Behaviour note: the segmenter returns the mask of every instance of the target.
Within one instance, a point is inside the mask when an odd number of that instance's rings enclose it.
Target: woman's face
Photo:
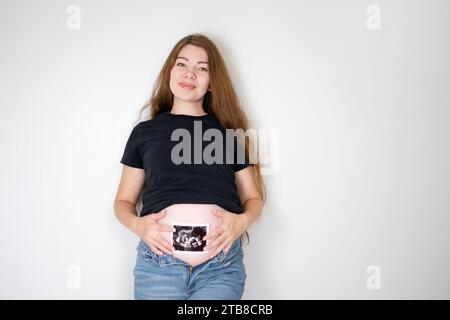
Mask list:
[[[188,44],[182,48],[178,55],[170,74],[170,88],[174,96],[174,100],[176,99],[187,102],[198,102],[202,103],[204,95],[205,95],[209,87],[209,73],[208,56],[206,52],[203,48]]]

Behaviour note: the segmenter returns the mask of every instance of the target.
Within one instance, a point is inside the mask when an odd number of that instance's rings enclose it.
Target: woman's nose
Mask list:
[[[185,76],[193,77],[197,76],[196,75],[193,69],[188,69],[185,74]]]

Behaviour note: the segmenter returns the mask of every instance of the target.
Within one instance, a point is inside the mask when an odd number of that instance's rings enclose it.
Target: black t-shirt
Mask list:
[[[141,168],[145,170],[145,181],[142,196],[143,205],[140,215],[144,216],[152,213],[156,213],[170,205],[178,203],[215,204],[228,211],[236,213],[242,213],[243,209],[237,192],[234,173],[251,165],[247,157],[243,160],[237,158],[238,152],[244,150],[235,137],[232,141],[233,151],[226,144],[226,132],[214,115],[210,114],[199,116],[173,114],[167,111],[149,120],[141,122],[133,128],[126,144],[121,163],[130,167]],[[204,157],[194,156],[194,145],[201,146],[202,151],[216,139],[214,138],[202,138],[205,131],[211,128],[217,129],[221,131],[223,139],[222,160],[217,163],[205,162]],[[179,137],[171,141],[172,132],[180,128],[185,129],[189,132],[191,140],[190,162],[177,164],[172,161],[172,149],[177,145],[178,154],[182,156],[186,154],[180,148],[183,138]],[[211,152],[211,146],[208,153],[216,157],[216,152]],[[234,156],[230,154],[226,156],[226,152],[234,152]],[[194,122],[196,129],[194,133]]]

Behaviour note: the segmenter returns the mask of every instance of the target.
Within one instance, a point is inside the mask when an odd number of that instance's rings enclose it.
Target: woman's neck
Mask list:
[[[200,116],[208,114],[204,111],[204,110],[201,104],[193,104],[185,103],[181,104],[177,103],[174,103],[174,104],[170,112],[170,113],[175,114],[181,114],[195,116]]]

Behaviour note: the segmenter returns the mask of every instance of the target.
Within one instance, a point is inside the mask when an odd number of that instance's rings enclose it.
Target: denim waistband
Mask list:
[[[136,249],[143,256],[149,259],[153,259],[157,263],[162,266],[174,264],[179,264],[189,266],[187,262],[181,260],[171,255],[164,252],[162,256],[157,255],[154,251],[152,251],[150,247],[141,239]],[[222,262],[226,257],[235,255],[239,251],[241,247],[241,242],[239,237],[233,243],[227,255],[222,249],[214,258],[210,259],[199,265],[203,265],[209,263],[213,263]]]

